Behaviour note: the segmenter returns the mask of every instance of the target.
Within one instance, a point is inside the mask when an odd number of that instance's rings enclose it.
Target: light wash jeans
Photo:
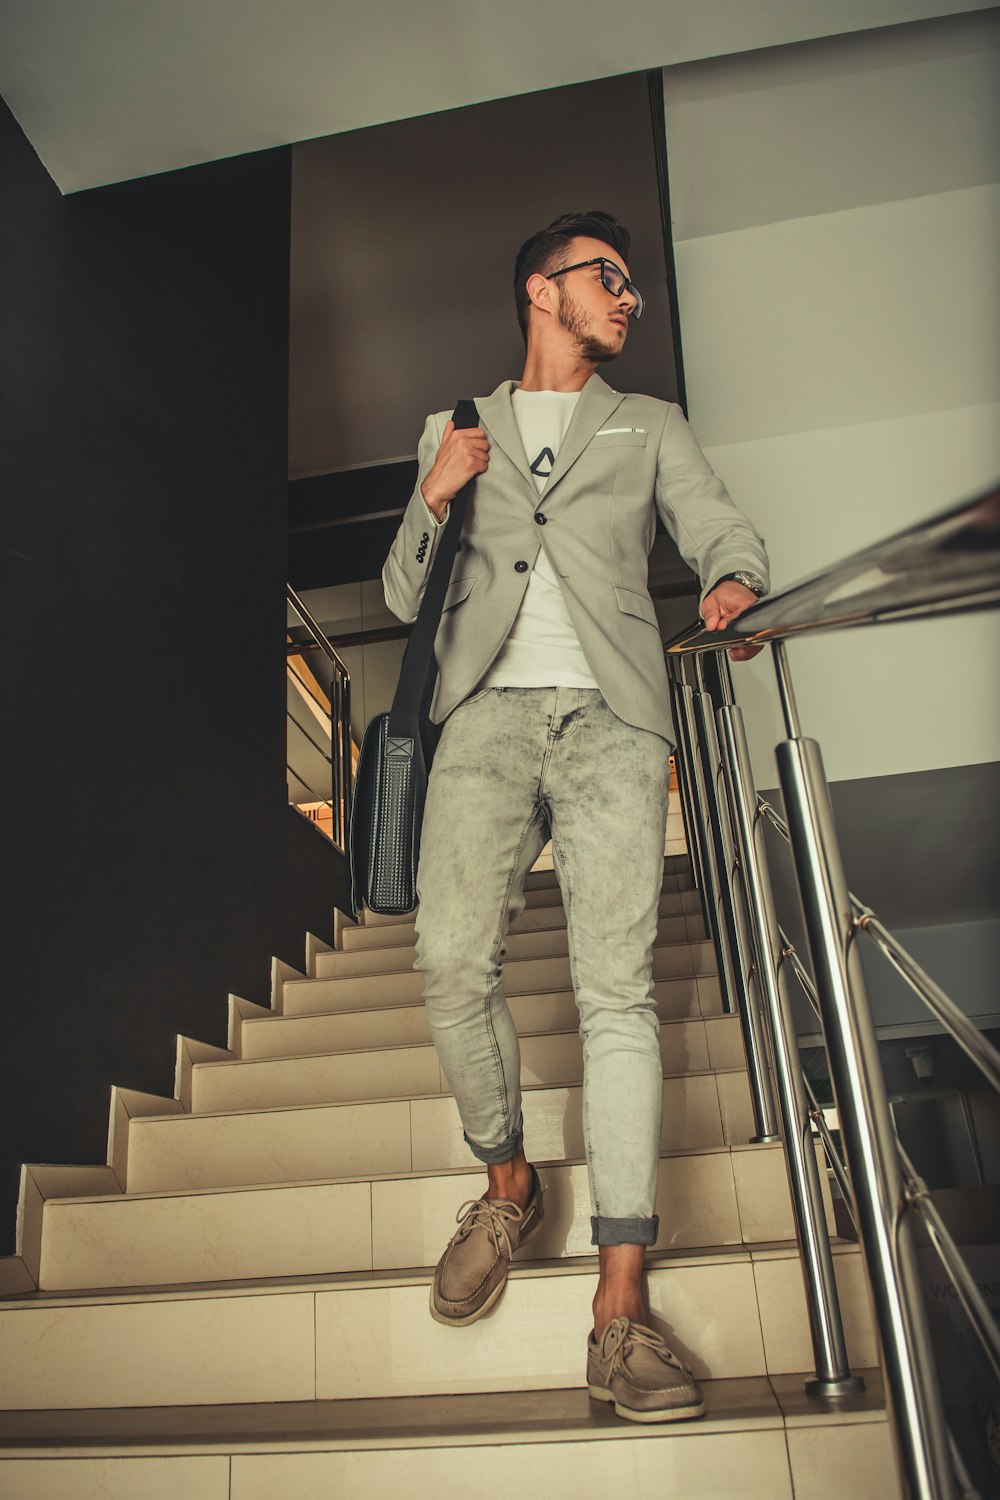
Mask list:
[[[508,926],[523,910],[525,878],[551,831],[555,867],[567,914],[569,955],[584,1052],[583,1121],[591,1193],[593,1244],[654,1244],[659,1227],[654,1213],[662,1096],[662,1068],[650,971],[663,871],[669,747],[663,739],[616,718],[596,688],[490,688],[468,698],[446,721],[430,773],[418,875],[417,966],[422,972],[430,1028],[472,1152],[486,1164],[507,1161],[523,1146],[519,1042],[503,992],[502,969]]]

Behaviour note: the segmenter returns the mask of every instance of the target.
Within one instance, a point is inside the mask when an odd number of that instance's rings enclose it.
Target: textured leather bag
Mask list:
[[[352,900],[355,916],[365,904],[376,914],[405,915],[416,907],[416,881],[421,827],[429,768],[440,730],[430,722],[429,711],[437,675],[434,642],[464,522],[470,485],[466,485],[450,504],[448,520],[439,544],[404,657],[391,711],[374,717],[365,730],[358,760],[353,797],[349,843]],[[474,402],[462,400],[452,416],[456,429],[479,426],[479,418]]]

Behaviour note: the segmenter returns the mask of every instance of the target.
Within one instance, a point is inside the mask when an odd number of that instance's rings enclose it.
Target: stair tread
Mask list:
[[[414,942],[373,944],[360,949],[332,949],[316,956],[325,963],[347,956],[355,956],[359,954],[395,953],[404,952],[416,946]],[[524,931],[511,929],[506,938],[508,944],[522,940],[538,939],[544,937],[564,936],[568,930],[565,924],[561,923]],[[664,938],[656,946],[682,946],[695,942],[704,942],[708,940],[704,935],[694,938],[686,935],[678,938]],[[668,913],[659,915],[658,925],[668,922],[686,922],[686,913]],[[516,962],[518,955],[509,953],[506,962]],[[528,955],[523,956],[548,956],[550,955]]]
[[[268,1108],[281,1110],[374,1104],[406,1103],[454,1097],[449,1088],[434,1088],[402,1095],[354,1096],[342,1099],[281,1103],[271,1106],[249,1106],[245,1109],[226,1109],[213,1111],[191,1110],[191,1117],[203,1118],[213,1113],[221,1115],[236,1115],[267,1112]],[[664,1073],[662,1078],[669,1079],[716,1076],[723,1074],[746,1074],[744,1065]],[[569,1088],[581,1086],[581,1078],[567,1078],[559,1080],[545,1080],[540,1083],[521,1082],[522,1095],[530,1089],[545,1088]],[[280,1064],[308,1060],[321,1060],[324,1056],[335,1057],[348,1054],[311,1054],[300,1058],[266,1058],[245,1060],[247,1064]],[[181,1118],[178,1116],[163,1116],[159,1119]],[[428,1044],[414,1044],[422,1047]]]
[[[347,1056],[380,1052],[390,1053],[405,1050],[434,1048],[433,1041],[405,1041],[397,1043],[388,1043],[299,1054],[283,1054],[279,1056],[245,1057],[224,1057],[195,1062],[192,1067],[202,1070],[214,1068],[228,1068],[238,1065],[244,1065],[315,1060],[322,1057]],[[660,1020],[660,1029],[673,1026],[702,1025],[712,1022],[724,1021],[737,1028],[740,1020],[734,1015],[724,1015],[672,1017]],[[576,1036],[579,1032],[579,1027],[565,1027],[556,1029],[518,1030],[520,1040],[535,1037]],[[308,1016],[279,1017],[283,1020],[306,1020],[315,1021],[320,1013],[312,1013]],[[417,1003],[413,1006],[379,1006],[379,1010],[405,1010],[415,1008]],[[369,1014],[368,1009],[357,1012],[336,1012],[330,1014]],[[263,1024],[264,1017],[258,1022],[249,1024]]]
[[[616,1418],[609,1406],[589,1400],[583,1387],[571,1389],[202,1406],[0,1412],[0,1449],[21,1452],[57,1444],[61,1454],[76,1448],[133,1450],[140,1448],[231,1452],[245,1446],[256,1452],[292,1447],[297,1451],[469,1445],[620,1438],[635,1436],[635,1427]],[[833,1402],[799,1395],[808,1374],[703,1380],[707,1414],[697,1422],[646,1428],[645,1436],[678,1437],[698,1433],[764,1430],[790,1425],[875,1421],[886,1418],[879,1371],[863,1371],[867,1389],[857,1396]]]
[[[0,1308],[3,1312],[44,1308],[179,1301],[254,1296],[296,1295],[305,1290],[316,1293],[348,1289],[359,1290],[428,1285],[433,1267],[426,1266],[198,1282],[150,1284],[123,1287],[50,1290],[0,1297]],[[696,1246],[646,1252],[646,1276],[661,1271],[765,1260],[799,1260],[797,1241],[790,1239],[746,1245]],[[600,1264],[596,1255],[512,1261],[508,1279],[596,1275]],[[833,1257],[861,1255],[858,1243],[834,1237],[830,1241]]]
[[[272,1110],[285,1110],[334,1109],[338,1106],[357,1106],[361,1104],[404,1104],[421,1100],[449,1100],[453,1096],[448,1089],[427,1089],[426,1094],[380,1094],[376,1097],[366,1097],[355,1100],[314,1100],[301,1104],[273,1104],[269,1106],[249,1107],[245,1110],[191,1110],[190,1117],[201,1119],[208,1115],[257,1115]],[[692,1068],[684,1073],[664,1073],[664,1079],[713,1079],[721,1074],[747,1074],[745,1066],[741,1068],[703,1068],[699,1071]],[[578,1089],[581,1085],[579,1079],[560,1083],[526,1083],[522,1081],[520,1092],[528,1094],[529,1089]],[[295,1059],[283,1058],[247,1058],[246,1062],[289,1062]],[[182,1116],[160,1115],[158,1119],[180,1119]],[[240,1062],[241,1058],[233,1058],[233,1062]],[[319,1052],[314,1056],[325,1056]]]
[[[388,1096],[372,1098],[265,1105],[213,1110],[172,1112],[156,1116],[141,1116],[133,1122],[140,1127],[148,1123],[179,1122],[292,1112],[316,1109],[356,1108],[384,1104],[403,1104],[429,1098],[451,1098],[449,1091],[439,1091],[435,1093],[410,1096]],[[721,1075],[738,1075],[746,1072],[745,1067],[721,1067],[703,1070],[694,1070],[678,1075],[664,1075],[673,1078],[703,1078]],[[581,1082],[536,1084],[521,1082],[521,1094],[550,1089],[582,1088]],[[246,1061],[286,1061],[290,1059],[261,1058]]]
[[[383,1004],[352,1007],[340,1007],[327,1011],[294,1012],[289,1014],[274,1010],[265,1015],[252,1015],[241,1018],[244,1028],[261,1026],[279,1020],[288,1024],[299,1022],[312,1022],[325,1016],[338,1017],[379,1015],[389,1011],[401,1011],[409,1013],[422,1008],[426,1002],[422,998],[406,1001],[389,1001]],[[540,1003],[547,999],[574,998],[574,990],[565,987],[523,993],[506,993],[508,1001],[522,999]],[[713,974],[673,975],[654,980],[654,986],[688,981],[692,979],[716,980],[717,976]],[[671,1017],[661,1018],[661,1026],[680,1020],[716,1019],[736,1014],[721,1011],[709,1016]],[[309,983],[327,983],[328,979],[324,978]]]
[[[288,989],[332,983],[344,984],[381,977],[393,977],[410,971],[409,967],[384,970],[373,970],[355,974],[290,977],[285,979],[283,989]],[[516,979],[516,969],[520,965],[568,958],[568,953],[509,956],[504,959],[504,973]],[[715,953],[711,941],[705,938],[655,942],[652,950],[654,954],[663,950],[702,949]],[[395,948],[388,944],[384,950],[377,947],[365,950],[366,953],[393,952],[405,951],[405,944]],[[337,950],[333,957],[341,957],[341,950]],[[511,995],[518,992],[510,990]]]
[[[410,1181],[477,1174],[482,1174],[474,1162],[466,1165],[348,1174],[250,1183],[128,1191],[104,1194],[61,1195],[45,1201],[55,1207],[107,1203],[136,1203],[150,1199],[157,1200],[245,1192],[279,1191],[290,1188],[331,1186],[404,1180]],[[692,1157],[730,1155],[735,1151],[776,1152],[782,1150],[781,1141],[733,1146],[725,1143],[658,1152],[658,1159],[684,1160]],[[586,1166],[585,1157],[533,1158],[535,1167],[542,1169]],[[173,1120],[177,1116],[164,1117]]]

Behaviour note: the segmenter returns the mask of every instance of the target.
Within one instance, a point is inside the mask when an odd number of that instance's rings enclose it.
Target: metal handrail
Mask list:
[[[299,595],[290,584],[286,584],[286,599],[309,636],[311,646],[320,651],[332,666],[331,721],[331,752],[329,756],[306,735],[330,765],[332,778],[331,796],[328,800],[333,818],[334,843],[346,853],[348,831],[350,824],[353,781],[351,726],[351,682],[349,669]],[[292,774],[304,785],[309,786],[294,770]],[[314,700],[316,696],[307,688]]]
[[[980,495],[867,548],[768,597],[745,612],[732,626],[720,631],[706,631],[699,621],[665,643],[669,654],[724,650],[735,644],[766,644],[796,636],[937,614],[954,614],[994,607],[1000,602],[1000,488],[1000,484]]]
[[[290,584],[286,584],[286,600],[293,608],[319,648],[335,665],[346,680],[350,681],[349,669],[298,594]]]
[[[818,1130],[858,1229],[877,1318],[901,1473],[911,1500],[950,1500],[969,1485],[945,1422],[916,1265],[912,1218],[919,1213],[990,1358],[1000,1371],[1000,1338],[963,1258],[895,1136],[861,966],[856,934],[865,931],[989,1080],[1000,1087],[1000,1054],[846,886],[820,747],[802,734],[784,642],[795,635],[909,618],[961,613],[1000,604],[1000,487],[864,550],[751,608],[727,631],[707,632],[699,621],[665,646],[678,727],[678,747],[685,806],[717,929],[752,933],[754,984],[731,986],[732,963],[720,962],[720,974],[748,1034],[758,1023],[742,1014],[763,1001],[818,1375],[806,1389],[838,1395],[858,1386],[847,1365],[822,1200],[815,1186],[812,1129]],[[775,750],[787,822],[756,796],[741,715],[728,681],[727,647],[748,643],[771,644],[786,734]],[[787,985],[794,977],[819,1013],[836,1103],[846,1171],[799,1059]],[[789,841],[812,962],[812,978],[777,923],[762,838],[765,820]],[[709,695],[705,664],[711,660],[720,682],[716,704]],[[760,1067],[758,1044],[748,1050],[748,1071]],[[696,693],[687,678],[686,660],[694,656]]]

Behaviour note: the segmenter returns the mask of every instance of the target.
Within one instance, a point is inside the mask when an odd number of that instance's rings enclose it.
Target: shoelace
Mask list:
[[[465,1237],[474,1227],[485,1227],[494,1237],[497,1249],[502,1252],[505,1246],[508,1259],[513,1256],[513,1248],[506,1222],[523,1219],[524,1211],[505,1200],[480,1200],[468,1200],[462,1204],[456,1217],[459,1227],[459,1235]]]
[[[628,1319],[614,1320],[621,1323],[619,1341],[612,1355],[609,1377],[622,1369],[626,1358],[635,1344],[641,1344],[652,1349],[670,1365],[686,1373],[685,1367],[667,1346],[660,1335],[640,1324],[635,1323]]]

